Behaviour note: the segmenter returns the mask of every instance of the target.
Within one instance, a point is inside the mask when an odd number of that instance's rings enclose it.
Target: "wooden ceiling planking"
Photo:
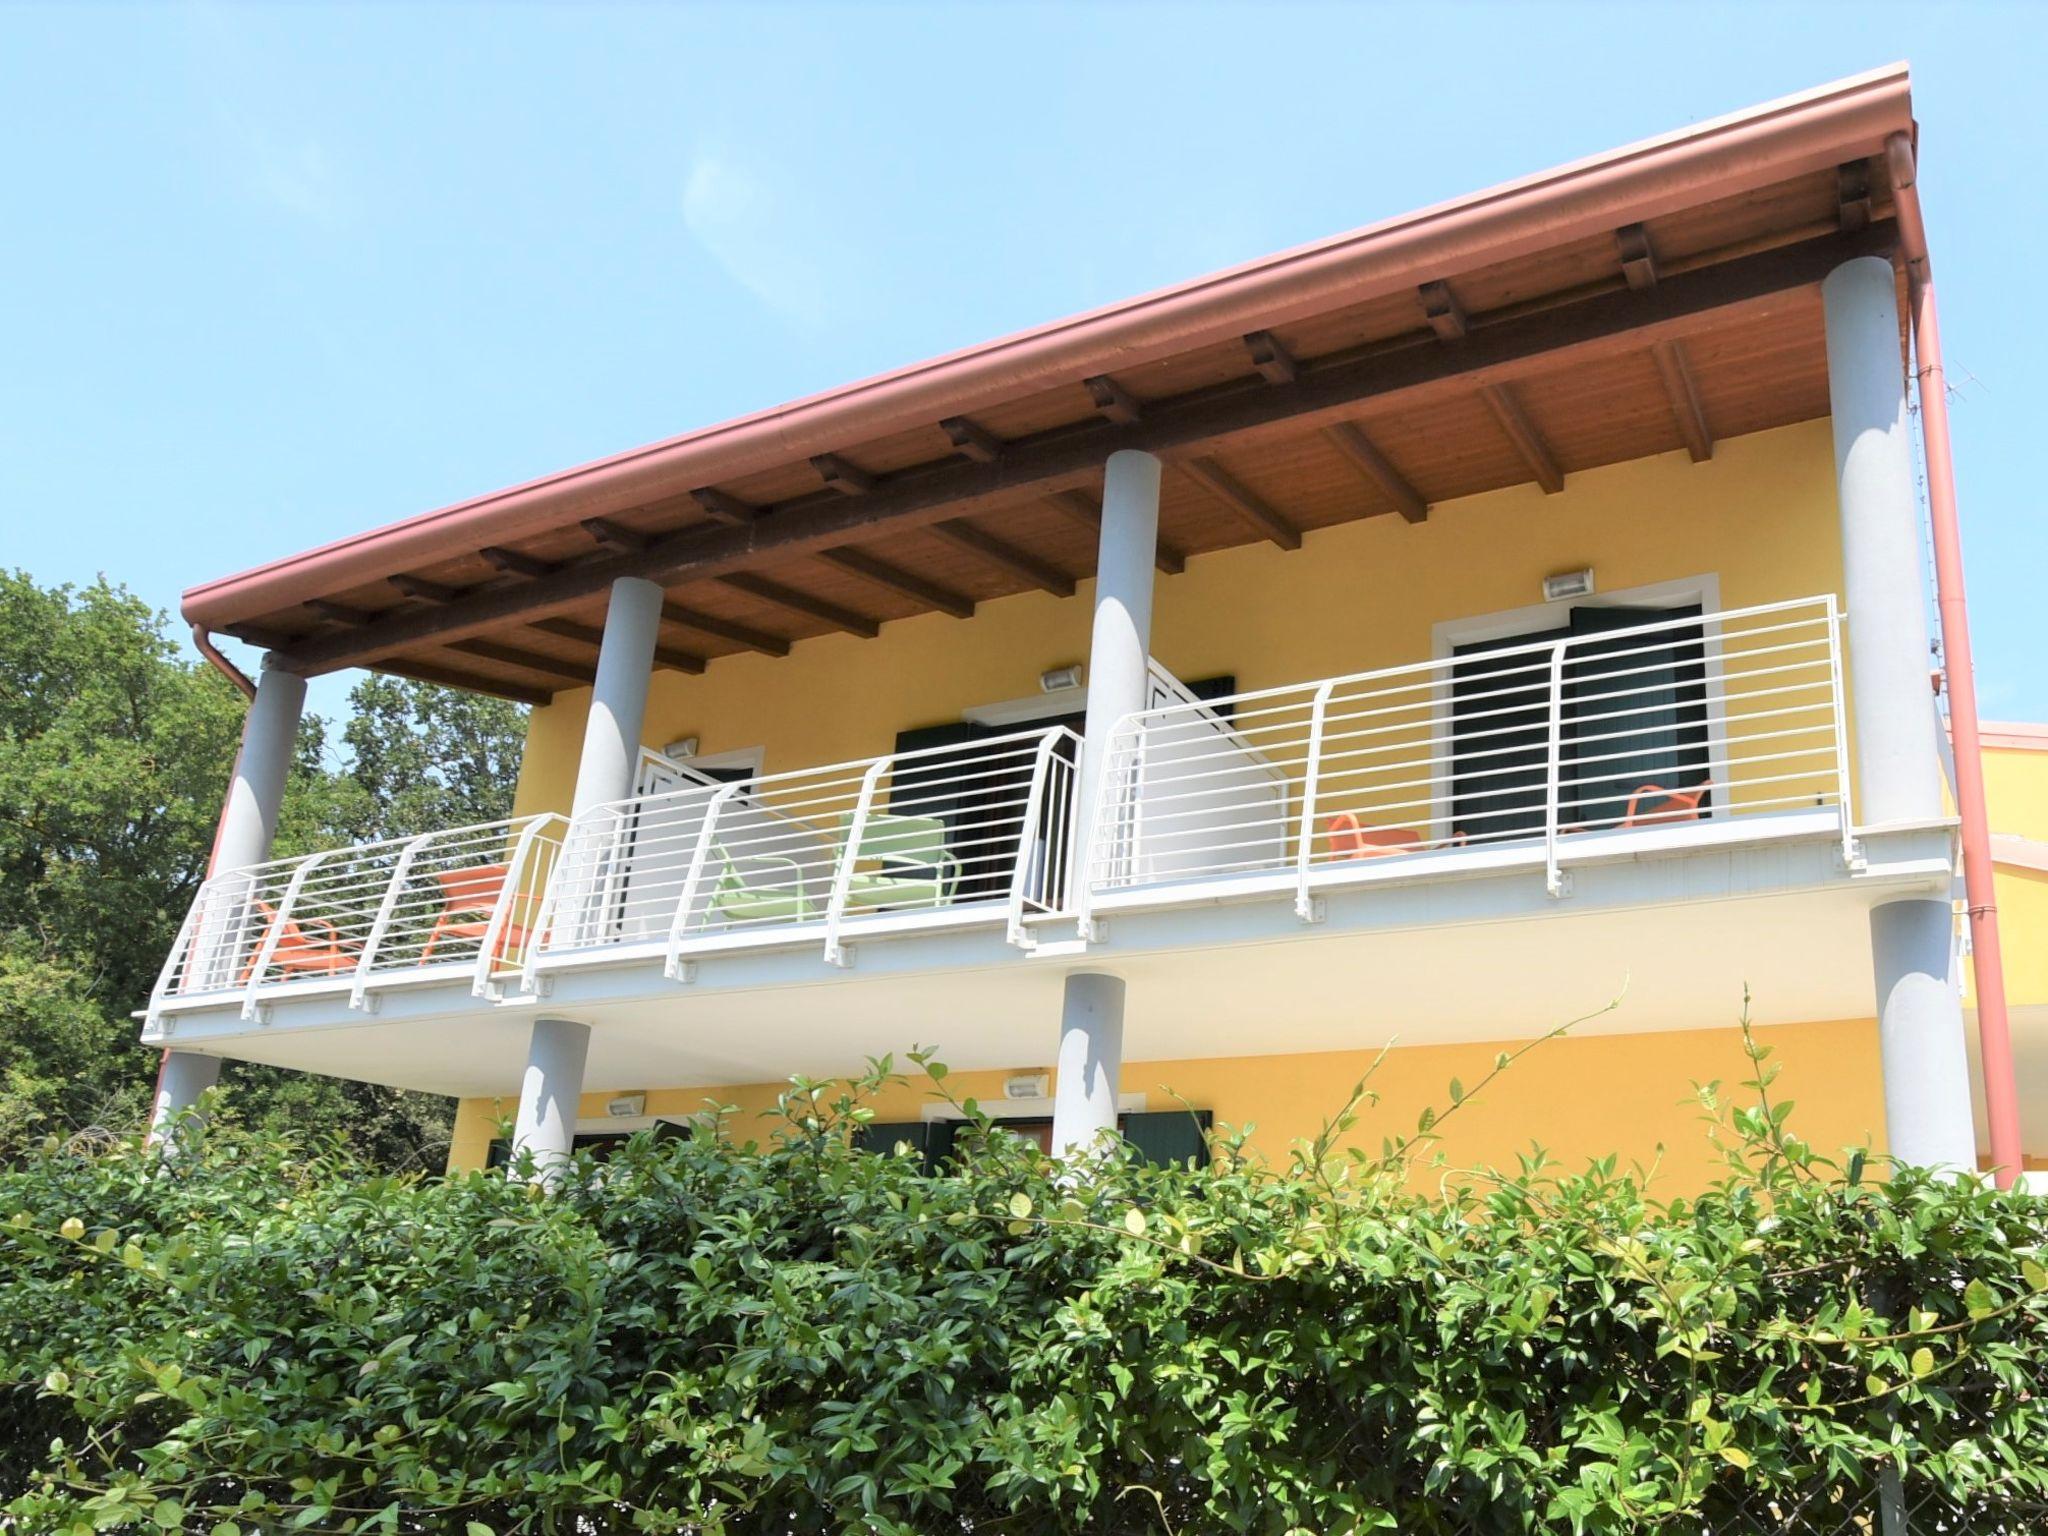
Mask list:
[[[1297,359],[1311,359],[1422,330],[1422,322],[1412,295],[1405,291],[1399,294],[1378,296],[1355,305],[1273,328],[1274,333]]]
[[[1621,268],[1611,230],[1547,251],[1537,258],[1523,258],[1448,275],[1452,290],[1468,315],[1482,324],[1487,313],[1622,280]]]
[[[1088,575],[1094,554],[1085,526],[1040,504],[1036,490],[1009,502],[987,494],[940,512],[932,491],[963,479],[942,474],[877,488],[876,517],[924,497],[929,520],[965,519],[953,534],[850,517],[843,525],[857,549],[915,579],[892,589],[815,553],[731,545],[673,592],[676,599],[719,622],[789,641],[832,630],[832,623],[735,588],[719,571],[752,571],[879,622],[927,609],[916,584],[953,593],[952,606],[1034,588]],[[1152,403],[1227,380],[1223,398],[1249,414],[1173,443],[1171,420],[1160,420],[1162,451],[1175,460],[1213,460],[1236,484],[1298,530],[1390,511],[1393,503],[1322,435],[1329,417],[1286,418],[1298,386],[1312,399],[1317,360],[1376,342],[1400,349],[1346,367],[1404,379],[1421,350],[1442,350],[1424,328],[1420,299],[1409,293],[1275,328],[1276,339],[1304,366],[1300,386],[1262,382],[1241,339],[1233,338],[1109,375],[1145,412]],[[1826,412],[1826,383],[1816,295],[1808,289],[1774,307],[1735,308],[1686,333],[1685,352],[1712,435],[1720,439]],[[1571,366],[1512,378],[1513,401],[1549,456],[1563,472],[1674,449],[1683,441],[1646,341],[1638,352],[1588,346]],[[555,566],[593,564],[588,576],[553,582],[565,594],[620,566],[619,549],[574,523],[408,572],[415,597],[401,598],[393,581],[368,584],[333,599],[365,615],[407,613],[393,629],[414,634],[424,666],[512,669],[499,682],[539,686],[504,655],[568,660],[513,617],[480,634],[500,655],[469,656],[426,639],[436,592],[509,593]],[[1454,379],[1418,389],[1409,411],[1362,389],[1353,420],[1430,503],[1529,480],[1531,468],[1477,392],[1463,393]],[[1004,442],[1062,425],[1099,430],[1102,412],[1077,380],[972,415],[980,451],[963,454],[937,421],[837,450],[857,470],[840,504],[859,506],[868,480],[926,464],[971,469]],[[1610,232],[1529,259],[1451,277],[1454,292],[1475,318],[1469,346],[1480,353],[1489,313],[1555,289],[1621,288],[1621,258]],[[1693,225],[1651,220],[1650,236],[1660,267],[1687,256],[1687,243],[1836,209],[1834,172],[1735,201]],[[1173,474],[1162,497],[1162,532],[1191,553],[1273,537],[1216,494]],[[829,495],[815,463],[806,459],[718,488],[755,507],[802,501],[812,510],[788,512],[791,528],[817,525]],[[653,537],[706,523],[694,502],[674,495],[612,517],[627,533]],[[270,617],[263,627],[291,637],[336,630],[334,620],[297,606]],[[746,641],[693,631],[676,639],[708,657],[733,653]],[[333,637],[313,645],[311,665],[347,650]],[[1038,468],[1036,485],[1080,484]],[[576,605],[601,622],[602,603]],[[1324,375],[1324,393],[1350,373]],[[667,570],[689,569],[669,552]],[[1282,405],[1247,405],[1253,394]]]
[[[1718,201],[1658,216],[1647,221],[1648,234],[1659,259],[1666,262],[1687,262],[1716,251],[1749,245],[1780,232],[1796,230],[1835,219],[1838,197],[1834,171],[1830,169]]]
[[[1635,445],[1649,453],[1661,453],[1681,443],[1652,358],[1645,352],[1623,354],[1594,366],[1533,380],[1515,391],[1520,408],[1561,469],[1567,473],[1613,461],[1616,453]]]

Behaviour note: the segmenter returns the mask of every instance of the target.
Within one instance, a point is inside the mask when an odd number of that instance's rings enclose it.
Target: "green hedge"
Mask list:
[[[1368,1157],[1331,1150],[1371,1103],[1367,1090],[1285,1168],[1264,1168],[1224,1132],[1213,1168],[1159,1167],[1119,1150],[1077,1184],[1013,1139],[968,1131],[948,1172],[854,1147],[885,1064],[861,1083],[795,1085],[766,1126],[728,1117],[681,1140],[640,1138],[547,1197],[491,1173],[435,1181],[371,1176],[336,1149],[279,1150],[224,1131],[192,1135],[168,1169],[134,1147],[57,1147],[0,1177],[0,1487],[21,1530],[1168,1532],[1699,1530],[1749,1508],[1786,1527],[1792,1512],[1864,1509],[1890,1468],[1911,1501],[1935,1496],[1999,1529],[2038,1526],[2048,1508],[2048,1271],[2039,1250],[2048,1201],[1816,1156],[1790,1135],[1763,1070],[1736,1110],[1701,1092],[1731,1154],[1727,1180],[1705,1196],[1659,1204],[1612,1164],[1568,1173],[1533,1156],[1511,1174],[1434,1173],[1431,1123]]]

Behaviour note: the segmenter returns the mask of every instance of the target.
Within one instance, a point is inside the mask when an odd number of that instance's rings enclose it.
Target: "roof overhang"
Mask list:
[[[1525,480],[1554,490],[1569,471],[1682,447],[1700,458],[1722,437],[1826,413],[1817,284],[1843,258],[1894,250],[1885,140],[1914,130],[1904,65],[1869,73],[1152,294],[419,516],[191,589],[182,605],[189,621],[267,646],[284,667],[314,673],[360,664],[536,699],[588,679],[607,586],[620,575],[648,575],[670,590],[663,663],[690,671],[731,650],[784,651],[792,640],[926,611],[969,612],[977,600],[1031,588],[1065,591],[1092,567],[1094,496],[1109,451],[1146,447],[1174,464],[1163,512],[1165,568],[1201,551],[1264,538],[1289,546],[1307,529],[1383,512],[1421,520],[1431,502]]]

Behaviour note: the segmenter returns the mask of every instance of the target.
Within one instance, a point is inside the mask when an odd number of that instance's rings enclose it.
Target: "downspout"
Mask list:
[[[1888,137],[1886,150],[1909,285],[1917,385],[1921,411],[1937,601],[1948,695],[1973,977],[1992,1164],[1999,1188],[2012,1188],[2022,1167],[2023,1145],[1997,914],[1994,870],[1982,767],[1979,720],[1966,602],[1949,421],[1936,300],[1910,135],[1902,132]]]
[[[193,624],[191,630],[193,643],[198,652],[243,695],[248,702],[254,702],[256,684],[213,644],[210,632],[203,625]],[[220,838],[225,819],[225,812],[217,819],[215,835],[206,866],[206,873],[209,877],[214,873],[218,858]],[[152,1104],[161,1092],[163,1075],[167,1067],[170,1052],[167,1047],[160,1055],[158,1076],[152,1097]],[[244,739],[246,744],[247,719],[245,714]]]
[[[218,649],[205,626],[195,623],[191,628],[193,643],[202,656],[249,700],[253,702],[256,692],[256,684]]]

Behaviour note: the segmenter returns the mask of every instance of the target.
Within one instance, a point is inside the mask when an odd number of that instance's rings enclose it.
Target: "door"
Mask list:
[[[1703,626],[1682,624],[1657,635],[1599,639],[1608,632],[1702,616],[1700,604],[1668,608],[1574,607],[1560,627],[1457,646],[1451,684],[1452,829],[1472,842],[1542,835],[1548,757],[1550,652],[1498,655],[1507,649],[1571,640],[1564,671],[1560,732],[1560,826],[1569,830],[1611,826],[1623,818],[1630,796],[1646,785],[1688,790],[1708,778],[1708,723]]]

